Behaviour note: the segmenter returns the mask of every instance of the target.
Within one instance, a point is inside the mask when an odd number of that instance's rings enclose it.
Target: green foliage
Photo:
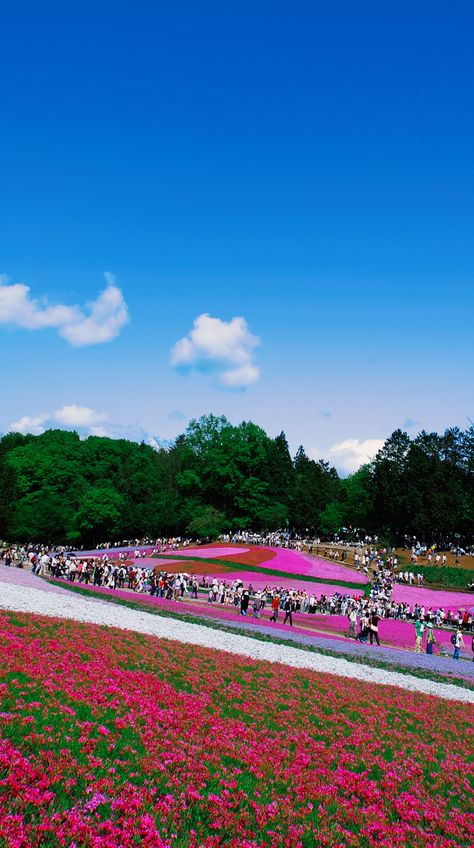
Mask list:
[[[98,437],[81,440],[77,433],[51,429],[38,437],[9,434],[0,440],[0,537],[21,540],[93,544],[104,540],[190,533],[199,537],[215,537],[225,529],[252,528],[270,530],[287,526],[294,481],[294,470],[285,435],[270,438],[263,429],[248,421],[234,427],[224,418],[211,415],[190,423],[186,431],[169,450],[154,451],[149,445]]]
[[[431,543],[453,533],[470,536],[474,523],[474,427],[463,432],[456,428],[447,429],[443,435],[422,431],[413,441],[399,430],[395,431],[378,454],[371,466],[368,487],[373,504],[369,527],[387,530],[392,537],[401,539],[404,533],[417,536]]]
[[[82,500],[76,519],[78,531],[83,539],[93,541],[94,537],[98,535],[103,539],[116,538],[123,532],[123,524],[122,515],[125,508],[125,497],[117,492],[110,486],[93,486],[87,491]]]
[[[337,502],[341,495],[341,482],[338,477],[336,470],[322,460],[317,462],[308,458],[302,446],[298,449],[293,466],[294,479],[290,499],[290,525],[309,532],[323,531],[321,520],[326,507],[331,503]]]
[[[201,538],[214,538],[224,531],[226,524],[225,515],[211,506],[202,505],[196,508],[193,517],[187,526],[188,533]]]
[[[474,581],[474,571],[462,568],[430,566],[421,566],[416,565],[416,572],[422,574],[426,584],[434,584],[448,588],[463,589],[468,589],[469,585]],[[473,594],[473,607],[474,605],[474,592]]]
[[[337,533],[343,525],[345,513],[343,503],[336,501],[332,501],[326,505],[320,516],[320,524],[321,530],[324,536],[330,537]]]
[[[170,449],[153,450],[149,445],[100,437],[79,438],[77,433],[53,429],[38,436],[11,433],[0,439],[0,538],[27,541],[88,543],[126,538],[188,534],[213,538],[226,529],[272,530],[286,528],[305,533],[329,536],[344,527],[365,529],[389,540],[401,539],[406,532],[431,543],[451,533],[470,534],[474,525],[474,426],[464,432],[454,427],[441,435],[422,432],[414,439],[397,429],[371,463],[342,481],[335,470],[322,460],[310,459],[301,446],[292,461],[284,432],[273,439],[251,421],[232,426],[226,418],[211,415],[192,421]]]
[[[370,527],[373,513],[373,497],[371,481],[371,469],[369,465],[364,465],[358,471],[341,481],[342,496],[342,500],[344,507],[343,526],[355,528],[365,528]]]

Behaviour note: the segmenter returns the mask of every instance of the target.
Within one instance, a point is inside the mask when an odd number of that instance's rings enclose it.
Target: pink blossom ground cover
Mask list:
[[[331,580],[336,580],[364,584],[368,582],[366,576],[354,570],[339,564],[330,562],[292,550],[275,547],[266,548],[259,546],[249,549],[241,549],[229,545],[222,548],[211,546],[200,549],[202,557],[221,558],[225,555],[235,563],[239,563],[239,557],[242,556],[242,564],[245,565],[248,558],[247,554],[252,554],[253,564],[263,567],[274,572],[280,571]],[[182,550],[179,554],[186,555],[191,555],[190,551]],[[267,555],[271,553],[271,559]]]
[[[216,544],[189,549],[185,548],[179,550],[179,555],[194,558],[210,558],[215,559],[228,558],[238,564],[241,557],[243,565],[250,563],[264,567],[271,570],[282,571],[328,579],[341,580],[352,582],[366,583],[367,579],[364,575],[342,565],[333,563],[292,550],[273,547],[253,546],[249,548],[238,547],[229,543],[220,547]]]
[[[390,687],[377,687],[336,677],[238,657],[221,652],[122,631],[28,615],[0,613],[0,842],[3,848],[172,848],[320,848],[472,848],[472,761],[474,710],[468,705]]]
[[[393,599],[398,602],[404,602],[413,606],[416,603],[424,605],[427,608],[431,608],[435,609],[441,606],[446,612],[449,608],[456,613],[460,608],[468,609],[474,606],[474,593],[467,593],[439,590],[422,587],[411,586],[395,582],[393,590]]]
[[[271,561],[270,568],[275,571],[284,571],[318,578],[364,584],[368,582],[366,576],[354,570],[339,564],[330,562],[295,551],[285,549],[271,548],[275,552],[275,556]]]
[[[253,588],[261,590],[266,587],[292,589],[306,592],[310,595],[314,594],[318,597],[322,594],[329,595],[337,593],[356,597],[364,595],[362,589],[347,588],[339,585],[324,584],[301,580],[296,580],[284,577],[279,577],[278,574],[267,575],[256,572],[236,571],[232,570],[224,573],[211,574],[212,578],[216,577],[220,581],[225,581],[228,585],[232,584],[234,580],[239,579],[247,586],[251,584]]]
[[[185,597],[177,601],[169,600],[131,591],[81,585],[81,589],[86,589],[92,594],[103,594],[123,600],[138,602],[143,605],[176,612],[203,615],[212,619],[235,622],[238,617],[239,608],[218,603],[207,603],[202,598],[198,601]],[[333,638],[345,639],[348,628],[348,617],[339,615],[309,614],[311,613],[293,613],[294,628],[303,635],[314,635],[315,631],[323,635],[329,635]],[[391,619],[381,619],[379,626],[379,638],[383,645],[404,649],[413,649],[415,642],[415,631],[413,623]],[[261,613],[261,619],[253,619],[250,605],[247,617],[263,628],[273,630],[275,625],[269,621],[271,610],[268,604]],[[435,637],[440,647],[452,654],[452,646],[450,642],[451,631],[434,628]],[[280,610],[278,623],[282,624],[284,613]]]
[[[84,590],[93,595],[106,595],[117,599],[140,604],[146,607],[156,608],[166,611],[204,616],[215,620],[230,621],[234,622],[238,619],[239,607],[225,605],[218,603],[207,603],[204,599],[194,600],[186,596],[176,601],[149,595],[145,593],[138,593],[128,590],[115,589],[81,584],[80,589]],[[299,633],[303,635],[314,635],[315,630],[321,626],[321,622],[316,621],[317,617],[303,613],[293,613],[293,622]],[[269,621],[271,610],[268,605],[261,613],[261,619],[253,619],[251,607],[249,609],[247,618],[251,619],[254,624],[263,628],[275,630],[275,624]],[[338,633],[336,629],[330,637],[345,639],[343,632]],[[279,612],[279,623],[282,624],[284,613]],[[60,581],[54,581],[54,585],[59,585]],[[326,619],[322,615],[320,619]],[[327,627],[322,629],[331,630]]]
[[[193,559],[228,559],[234,564],[239,564],[239,559],[242,558],[242,565],[251,564],[260,566],[273,572],[286,572],[324,579],[364,584],[368,582],[366,576],[342,565],[330,562],[292,550],[273,547],[254,546],[250,548],[241,547],[230,544],[222,545],[214,544],[207,546],[188,548],[183,548],[176,551],[163,551],[163,556],[170,556],[189,557]],[[100,550],[96,551],[83,552],[81,556],[96,556],[100,557],[107,553],[109,557],[117,558],[121,549],[111,549],[107,551]],[[145,567],[153,567],[155,558],[145,557],[136,560]],[[151,553],[152,547],[138,546],[138,550]],[[132,561],[135,548],[124,549],[129,550]]]
[[[213,546],[211,547],[183,548],[178,551],[171,551],[170,554],[177,553],[181,556],[200,559],[201,558],[209,558],[220,559],[229,556],[240,555],[248,553],[249,549],[248,548],[228,546]]]
[[[379,637],[382,643],[388,645],[400,648],[413,649],[415,644],[415,629],[413,623],[391,619],[381,619],[379,623]],[[341,634],[348,630],[348,622],[346,617],[338,615],[333,616],[317,615],[310,615],[309,618],[314,620],[318,626],[334,634]],[[438,628],[434,628],[435,638],[438,643],[452,654],[453,649],[450,640],[452,631]]]
[[[146,557],[144,558],[139,558],[130,560],[129,564],[133,565],[139,568],[153,569],[160,568],[165,571],[169,567],[180,566],[182,569],[183,574],[188,570],[186,561],[179,559],[179,560],[171,558],[161,559],[154,557]]]

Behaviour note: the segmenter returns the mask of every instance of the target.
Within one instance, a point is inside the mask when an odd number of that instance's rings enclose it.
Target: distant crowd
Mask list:
[[[138,547],[133,552],[118,552],[112,557],[106,552],[100,557],[78,557],[66,551],[49,551],[45,548],[33,549],[11,547],[3,550],[1,556],[6,566],[21,563],[31,568],[34,574],[65,579],[74,583],[114,589],[125,589],[166,599],[177,599],[185,597],[200,598],[210,603],[238,608],[239,614],[259,617],[265,606],[270,605],[276,622],[280,611],[287,613],[286,620],[292,622],[292,614],[296,612],[346,616],[359,625],[355,636],[364,631],[364,618],[375,615],[379,619],[391,619],[414,622],[420,620],[438,627],[460,627],[467,632],[473,631],[473,616],[468,610],[446,611],[442,608],[394,601],[392,595],[396,558],[392,556],[385,560],[383,552],[370,548],[361,555],[361,568],[365,570],[369,561],[372,569],[372,586],[368,597],[363,595],[355,597],[339,592],[327,593],[312,593],[296,588],[290,589],[276,585],[256,589],[250,584],[245,587],[241,580],[230,581],[183,572],[178,574],[140,566],[140,560],[146,552]],[[172,540],[154,540],[156,554],[162,554],[174,550]],[[377,634],[372,621],[373,639]],[[409,572],[407,582],[414,576]]]
[[[5,566],[30,567],[34,574],[61,579],[74,583],[117,590],[126,590],[175,601],[188,598],[235,609],[239,615],[260,618],[265,608],[271,610],[270,621],[288,623],[292,626],[294,613],[346,616],[348,620],[347,635],[359,641],[379,644],[379,622],[385,619],[413,622],[416,629],[416,650],[420,649],[420,635],[426,634],[426,649],[430,654],[435,640],[431,636],[433,627],[455,628],[460,633],[472,633],[474,629],[473,614],[468,610],[446,611],[442,608],[394,601],[392,595],[394,580],[402,580],[410,585],[422,583],[422,576],[411,571],[397,572],[398,562],[396,555],[382,548],[366,547],[356,554],[355,568],[368,575],[370,567],[372,584],[369,595],[352,596],[338,591],[326,594],[275,585],[256,590],[251,584],[245,586],[241,580],[226,580],[182,572],[176,573],[141,567],[140,560],[146,556],[164,554],[195,543],[186,538],[130,540],[134,551],[116,551],[112,556],[105,548],[101,556],[76,555],[64,548],[52,551],[42,546],[11,546],[2,550],[0,556]],[[240,534],[221,540],[249,544],[268,544],[291,547],[302,544],[302,540],[288,540],[284,535],[270,534],[264,537],[253,534]],[[456,635],[457,647],[461,648],[462,638]]]
[[[222,534],[219,538],[220,542],[244,545],[257,545],[261,546],[282,548],[302,551],[304,546],[307,542],[300,536],[291,534],[287,531],[279,531],[264,533],[257,533],[250,531],[241,531],[231,534]]]

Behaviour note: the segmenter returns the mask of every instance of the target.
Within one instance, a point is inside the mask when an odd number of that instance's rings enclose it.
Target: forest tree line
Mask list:
[[[329,538],[343,528],[358,528],[400,542],[405,534],[430,542],[451,537],[471,539],[474,526],[474,426],[464,431],[454,427],[441,434],[421,432],[415,439],[398,429],[389,437],[372,462],[345,479],[325,461],[309,459],[302,446],[292,458],[284,432],[273,439],[251,421],[232,426],[226,418],[211,415],[193,421],[171,446],[157,450],[146,444],[94,436],[82,440],[75,431],[49,430],[39,436],[10,433],[0,439],[0,540],[84,544],[130,538],[173,536],[213,537],[224,531],[251,528],[256,531],[282,529]]]

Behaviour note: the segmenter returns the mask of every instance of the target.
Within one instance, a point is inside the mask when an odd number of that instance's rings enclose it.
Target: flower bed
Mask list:
[[[326,675],[236,657],[208,649],[167,642],[137,634],[30,616],[1,614],[0,619],[0,719],[3,731],[0,745],[1,843],[6,848],[52,848],[56,846],[102,848],[220,848],[304,848],[324,846],[353,848],[398,845],[414,848],[466,848],[472,844],[471,798],[468,781],[473,771],[466,754],[472,747],[472,707],[394,688],[363,684]]]
[[[86,586],[81,584],[81,588],[91,593],[103,594],[130,602],[137,602],[143,605],[169,611],[203,616],[216,620],[235,622],[238,618],[239,607],[225,605],[218,603],[210,604],[184,597],[176,601],[124,590],[116,590],[103,587]],[[294,630],[300,634],[311,636],[316,632],[320,635],[324,635],[339,639],[345,639],[348,631],[348,618],[340,615],[311,614],[307,613],[293,613]],[[383,646],[405,649],[413,649],[415,642],[414,623],[392,619],[381,619],[379,625],[379,637]],[[436,642],[435,653],[452,654],[453,648],[450,641],[452,631],[434,628]],[[275,624],[269,621],[271,609],[268,604],[262,611],[260,619],[253,619],[251,605],[248,611],[248,617],[257,626],[270,633],[275,631]],[[278,624],[282,626],[284,613],[280,610]],[[466,637],[466,647],[465,653],[469,653],[470,637]],[[331,587],[324,585],[324,589],[337,590],[341,587]],[[316,592],[318,599],[322,592]]]
[[[206,572],[211,574],[219,580],[225,580],[227,584],[231,584],[236,579],[241,579],[245,586],[251,584],[254,589],[273,588],[278,588],[293,589],[299,592],[302,591],[319,598],[322,594],[329,595],[337,593],[344,595],[359,596],[363,596],[363,589],[347,588],[336,584],[334,585],[301,580],[295,580],[288,577],[279,577],[278,572],[268,575],[244,570],[240,571],[222,568],[222,572]]]
[[[276,571],[284,571],[323,579],[345,581],[354,583],[365,584],[368,582],[366,576],[352,569],[336,563],[329,562],[325,560],[300,553],[296,551],[275,548],[275,557],[272,561],[271,567]]]
[[[392,619],[381,619],[379,623],[379,638],[383,644],[403,648],[413,649],[415,644],[415,632],[414,623]],[[314,619],[316,624],[328,631],[340,635],[348,630],[348,622],[346,617],[338,615],[333,616],[317,615],[310,615],[309,619]],[[452,655],[453,649],[450,640],[452,631],[434,628],[434,632],[437,643],[446,652]],[[466,641],[470,646],[470,638],[466,637]],[[435,652],[439,653],[439,647],[435,647]]]
[[[78,588],[87,593],[93,594],[104,595],[146,607],[156,608],[165,611],[202,616],[216,620],[237,622],[240,607],[228,606],[218,603],[205,603],[185,597],[176,601],[131,591],[80,584]],[[302,613],[293,613],[293,620],[298,632],[303,635],[314,635],[317,625],[311,628],[311,619],[316,618]],[[252,620],[255,625],[271,633],[275,631],[275,625],[269,621],[271,610],[268,605],[262,612],[260,619],[253,619],[251,607],[249,609],[247,618]],[[54,581],[51,585],[58,586],[65,581]],[[279,625],[283,620],[283,614],[280,610],[279,619]],[[336,638],[344,638],[342,633],[336,634]]]
[[[267,568],[273,573],[284,572],[323,579],[363,584],[368,582],[366,576],[354,570],[339,564],[333,563],[292,550],[276,548],[267,548],[256,546],[244,553],[230,544],[220,549],[216,546],[206,546],[200,549],[202,556],[217,559],[224,556],[223,550],[234,552],[225,554],[225,560],[236,564],[260,566]],[[185,556],[190,556],[195,553],[194,548],[192,551],[183,549],[179,554]]]
[[[259,546],[253,546],[244,553],[239,553],[234,545],[230,543],[224,546],[227,549],[226,558],[230,561],[245,565],[262,565],[275,557],[275,550],[271,548]],[[204,548],[211,553],[207,554],[211,557],[216,556],[215,551],[217,544],[210,544]]]
[[[219,545],[202,546],[195,548],[184,548],[170,552],[171,555],[176,554],[187,557],[200,559],[201,558],[226,558],[233,552],[234,557],[235,556],[243,557],[248,552],[248,548],[228,546],[219,544]]]
[[[152,561],[154,570],[159,571],[166,571],[170,573],[182,573],[195,574],[199,576],[204,575],[224,575],[225,579],[229,579],[229,575],[235,573],[235,569],[231,567],[227,567],[222,563],[212,563],[201,560],[173,560],[154,558]]]
[[[435,609],[441,607],[446,611],[450,609],[455,612],[462,608],[467,609],[474,608],[474,594],[438,590],[396,583],[393,589],[393,600],[408,603],[413,606],[416,603],[424,605],[427,608]]]

